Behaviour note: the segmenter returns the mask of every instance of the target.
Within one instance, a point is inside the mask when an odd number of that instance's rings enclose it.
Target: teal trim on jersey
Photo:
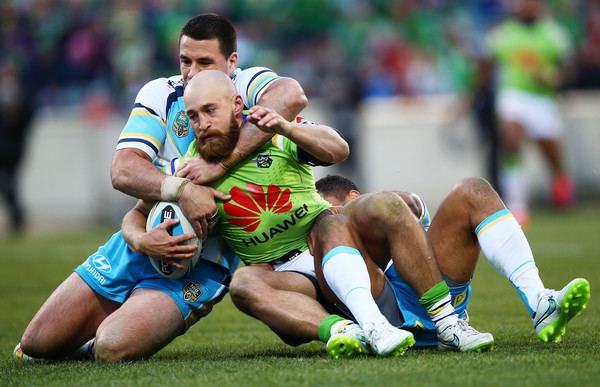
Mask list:
[[[487,225],[497,219],[506,215],[510,215],[511,213],[508,209],[504,209],[499,211],[498,211],[484,219],[475,229],[475,234],[479,234],[479,231]]]
[[[359,250],[356,249],[348,246],[339,246],[330,250],[324,257],[322,261],[322,267],[332,258],[337,255],[346,253],[347,254],[361,255],[359,251]]]

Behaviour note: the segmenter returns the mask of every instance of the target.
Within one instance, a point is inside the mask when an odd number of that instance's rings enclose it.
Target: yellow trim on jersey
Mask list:
[[[278,147],[278,148],[283,150],[284,149],[283,136],[277,134],[272,137],[271,142],[273,145]]]
[[[119,136],[119,140],[124,139],[135,139],[140,138],[145,139],[151,142],[159,149],[161,148],[161,142],[153,136],[150,135],[146,133],[136,133],[126,132],[128,133],[123,133]]]
[[[146,109],[142,108],[134,108],[131,113],[130,115],[131,117],[138,116],[144,116],[151,117],[159,121],[162,126],[166,128],[166,124],[164,120],[157,116],[147,111]]]
[[[259,75],[253,82],[247,94],[248,98],[248,103],[256,103],[255,98],[256,93],[261,89],[264,84],[276,78],[274,73],[272,71],[268,71],[263,74]]]

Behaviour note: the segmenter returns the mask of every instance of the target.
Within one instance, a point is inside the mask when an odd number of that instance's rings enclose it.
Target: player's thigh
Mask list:
[[[171,297],[162,291],[151,289],[136,289],[133,293],[121,307],[107,318],[103,322],[98,329],[96,337],[96,355],[99,360],[112,362],[145,358],[150,356],[169,343],[177,336],[185,331],[185,323],[182,315],[177,305]]]
[[[435,254],[438,265],[442,276],[458,282],[468,281],[472,276],[475,269],[480,250],[475,234],[471,225],[470,212],[467,204],[463,202],[461,196],[451,194],[444,200],[433,218],[427,235]]]
[[[81,278],[78,274],[72,273],[51,295],[34,317],[26,329],[21,342],[23,351],[33,357],[62,356],[70,353],[95,335],[96,330],[103,320],[118,308],[121,304],[109,300],[94,292]]]
[[[232,297],[240,296],[240,293],[248,294],[250,292],[263,297],[269,297],[269,290],[276,290],[291,291],[304,294],[316,299],[316,290],[312,281],[303,274],[293,271],[274,271],[269,264],[259,264],[238,268],[234,274],[233,278],[230,285],[230,290]]]
[[[343,214],[349,219],[350,227],[354,237],[360,245],[362,254],[368,253],[369,258],[376,263],[381,269],[385,268],[390,258],[390,241],[405,236],[402,230],[422,228],[406,203],[396,194],[392,192],[378,192],[363,195],[349,203],[343,208]]]

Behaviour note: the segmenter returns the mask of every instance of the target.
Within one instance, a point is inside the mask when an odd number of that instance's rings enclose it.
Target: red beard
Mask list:
[[[232,111],[230,122],[230,129],[228,134],[224,135],[211,135],[208,141],[205,141],[206,135],[210,133],[204,133],[199,136],[197,140],[197,149],[201,157],[207,161],[212,162],[219,162],[229,157],[235,147],[239,138],[240,125],[238,123],[233,112]]]

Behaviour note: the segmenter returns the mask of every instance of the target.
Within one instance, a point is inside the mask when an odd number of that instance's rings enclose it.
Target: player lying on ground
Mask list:
[[[435,215],[427,232],[427,237],[431,244],[441,271],[453,294],[454,304],[460,311],[463,318],[467,318],[467,304],[471,293],[470,284],[481,250],[496,270],[509,280],[517,290],[529,312],[536,333],[539,339],[545,342],[559,342],[566,332],[566,324],[584,309],[590,297],[590,288],[587,280],[580,278],[572,280],[560,291],[545,288],[540,276],[527,240],[519,225],[490,185],[484,179],[472,178],[459,182],[444,200]],[[399,307],[405,320],[404,328],[431,329],[431,323],[423,313],[411,306],[417,304],[418,297],[398,274],[398,266],[386,267],[386,260],[372,264],[369,257],[365,257],[375,297],[380,293],[381,283],[389,283],[395,293]],[[330,175],[316,182],[318,192],[332,204],[361,208],[364,198],[350,180],[338,175]],[[358,261],[358,252],[350,252],[351,258],[344,261],[333,275],[333,285],[328,273],[330,262],[326,256],[322,266],[327,281],[338,297],[344,297],[343,287],[369,286],[368,280],[363,283],[350,278],[360,271],[365,271],[365,266]],[[358,216],[352,219],[351,227],[373,231],[373,216],[366,217],[364,212],[358,212]],[[365,313],[364,303],[358,303],[353,295],[345,303],[357,318]],[[378,226],[399,222],[383,211]],[[333,229],[339,230],[349,223],[342,219],[335,221],[331,217]],[[406,192],[399,195],[406,197]]]
[[[30,322],[15,352],[16,357],[25,354],[35,357],[54,359],[66,357],[95,336],[95,347],[82,346],[83,355],[89,355],[88,349],[95,349],[96,359],[111,362],[149,357],[211,310],[212,305],[220,300],[227,291],[226,285],[239,262],[238,258],[228,255],[221,259],[220,253],[205,254],[195,271],[188,279],[166,280],[154,270],[146,256],[130,251],[119,231],[83,263],[53,293]],[[151,200],[178,200],[199,234],[206,232],[207,219],[216,209],[213,196],[220,193],[205,187],[189,184],[189,180],[165,175],[152,164],[164,165],[185,152],[194,137],[187,118],[183,101],[183,88],[195,74],[206,69],[216,69],[231,76],[248,108],[257,102],[277,109],[283,115],[291,119],[306,105],[306,98],[296,81],[278,76],[266,68],[237,69],[236,37],[234,28],[226,18],[212,14],[203,14],[190,19],[180,32],[179,47],[181,75],[153,80],[140,90],[128,121],[120,137],[111,168],[114,187],[134,196]],[[224,172],[223,164],[232,163],[244,157],[271,136],[247,123],[231,157],[216,165],[202,164],[186,168],[191,180],[197,178],[202,171],[212,174]],[[198,292],[197,284],[205,286],[202,292]]]
[[[311,168],[298,162],[303,160],[318,163],[339,161],[347,156],[347,145],[333,129],[321,125],[290,123],[273,111],[258,106],[253,109],[250,117],[262,130],[279,133],[257,153],[230,170],[221,178],[211,184],[214,189],[231,194],[232,201],[218,204],[219,220],[216,231],[241,259],[263,275],[286,281],[289,286],[296,286],[296,291],[312,286],[312,293],[296,305],[297,294],[286,294],[280,299],[293,314],[310,304],[317,304],[312,281],[315,277],[314,260],[307,248],[307,236],[314,223],[327,219],[329,204],[319,197],[314,186]],[[435,321],[441,340],[448,341],[446,337],[459,337],[452,344],[454,350],[489,349],[493,343],[492,335],[479,333],[466,324],[460,323],[450,302],[449,289],[442,280],[425,237],[406,238],[413,233],[422,232],[417,220],[401,228],[389,228],[389,234],[374,240],[369,240],[370,235],[363,235],[361,242],[384,243],[391,249],[381,253],[389,258],[391,250],[397,257],[397,263],[412,269],[401,272],[404,279],[413,286],[421,297],[420,301]],[[196,76],[190,83],[184,94],[188,114],[197,137],[197,143],[191,146],[185,157],[201,156],[216,163],[228,155],[237,140],[237,126],[244,120],[241,101],[230,81],[221,72],[207,71]],[[393,327],[375,307],[369,317],[359,320],[371,348],[377,355],[400,355],[414,343],[413,334]],[[139,212],[131,212],[123,226],[126,239],[136,249],[155,256],[144,226],[150,203],[138,205]],[[355,247],[349,240],[335,239],[339,236],[323,227],[319,227],[319,239],[312,238],[316,250],[329,251],[340,246]],[[352,207],[352,211],[367,211],[389,195],[384,193],[365,198],[363,207],[357,208]],[[348,336],[339,341],[330,341],[327,346],[333,354],[335,346],[346,348],[351,342],[355,344],[355,336]],[[406,216],[415,219],[407,205],[397,209],[399,217]],[[263,315],[251,314],[262,320]],[[278,327],[269,325],[279,334]],[[291,337],[300,335],[296,332],[291,332]],[[354,349],[358,351],[365,349],[361,346]],[[352,325],[338,318],[345,325]],[[327,320],[333,325],[338,321]],[[230,92],[223,95],[228,86]]]
[[[434,231],[427,234],[440,261],[440,267],[452,294],[452,301],[461,317],[468,321],[466,309],[470,293],[470,282],[476,263],[480,248],[494,267],[516,287],[530,313],[537,336],[543,341],[560,341],[566,331],[565,327],[569,320],[584,309],[590,296],[588,282],[582,279],[573,280],[560,291],[546,289],[539,278],[538,271],[526,238],[512,216],[504,208],[503,204],[488,183],[480,179],[468,179],[459,183],[446,198],[436,216]],[[300,317],[286,306],[285,299],[293,296],[298,297],[292,282],[279,281],[275,273],[267,276],[252,266],[239,268],[230,287],[232,298],[239,308],[261,319],[290,344],[298,344],[315,339],[314,333],[318,326],[321,338],[329,337],[326,321],[333,318],[326,318],[327,312],[319,305],[303,302]],[[381,309],[386,317],[396,325],[412,331],[417,339],[417,345],[427,345],[436,344],[432,321],[418,304],[418,296],[399,277],[393,266],[387,268],[385,279],[378,267],[373,270],[372,260],[367,260],[372,280],[371,287]],[[320,193],[333,204],[340,205],[360,195],[353,183],[339,177],[331,177],[317,182]],[[423,202],[415,196],[407,193],[399,193],[411,207],[427,229],[427,213]],[[378,224],[369,219],[364,229],[374,229],[373,225],[389,222],[389,210],[380,212],[382,219]],[[342,329],[332,340],[342,340],[346,334],[356,338],[356,332]],[[351,356],[354,352],[351,347],[347,353],[333,353],[334,356]],[[361,272],[360,260],[354,259],[355,272]],[[307,286],[303,294],[317,294],[315,290]],[[390,292],[395,296],[397,307],[390,302]],[[341,270],[351,263],[352,258],[343,263]],[[359,303],[357,314],[365,312]],[[369,289],[365,279],[363,287]],[[396,309],[400,309],[400,321]],[[306,332],[298,336],[296,332]],[[335,352],[340,347],[332,347]]]

